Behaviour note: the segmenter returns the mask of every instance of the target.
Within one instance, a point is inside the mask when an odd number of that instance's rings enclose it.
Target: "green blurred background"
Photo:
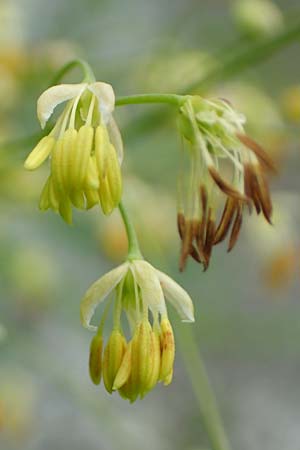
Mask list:
[[[0,333],[0,448],[4,450],[82,450],[110,449],[207,450],[209,446],[197,403],[178,349],[174,380],[170,388],[158,387],[143,400],[132,405],[90,383],[87,369],[88,349],[91,335],[79,325],[79,301],[90,283],[123,259],[126,242],[117,212],[107,221],[98,208],[86,214],[76,212],[74,226],[69,227],[54,213],[40,213],[37,204],[46,169],[31,173],[24,173],[23,160],[37,140],[36,100],[60,66],[77,56],[84,58],[94,67],[97,79],[112,83],[117,96],[146,92],[180,92],[203,77],[227,55],[262,38],[234,15],[230,1],[164,0],[25,0],[1,0],[0,5]],[[299,182],[300,156],[299,140],[300,120],[300,40],[267,60],[210,87],[202,94],[227,98],[248,117],[248,132],[263,144],[280,167],[279,176],[271,180],[275,211],[273,228],[266,226],[261,218],[251,217],[244,226],[236,249],[227,256],[225,244],[217,248],[207,273],[190,260],[186,273],[180,275],[177,268],[179,243],[176,233],[176,181],[180,143],[172,114],[163,106],[143,106],[121,107],[115,114],[124,139],[126,155],[124,167],[125,199],[134,217],[145,256],[156,266],[169,273],[189,291],[196,305],[196,323],[192,326],[206,362],[233,448],[243,450],[297,450],[300,445],[300,391],[299,387],[300,355],[299,296],[300,258],[299,225],[300,221]],[[290,17],[300,16],[298,0],[276,2],[284,16],[267,33],[288,25]],[[79,72],[73,71],[68,80],[79,80]],[[179,318],[172,314],[175,333]]]

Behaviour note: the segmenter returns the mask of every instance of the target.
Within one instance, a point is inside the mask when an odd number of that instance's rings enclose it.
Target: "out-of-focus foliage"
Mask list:
[[[235,21],[242,34],[254,38],[260,38],[262,37],[276,34],[284,25],[283,14],[276,4],[276,3],[270,0],[234,0],[232,9]]]

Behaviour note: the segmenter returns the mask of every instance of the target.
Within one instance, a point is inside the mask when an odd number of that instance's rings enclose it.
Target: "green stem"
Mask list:
[[[276,36],[238,50],[232,54],[232,50],[223,58],[221,63],[214,68],[203,78],[188,86],[183,90],[182,94],[186,94],[197,91],[204,91],[223,79],[228,79],[250,66],[253,66],[261,61],[264,61],[271,56],[277,51],[300,37],[300,20],[291,25],[286,27],[283,31]],[[150,94],[116,98],[116,105],[119,106],[127,104],[150,103],[162,103],[177,104],[183,96],[171,94]],[[137,128],[142,132],[146,132],[155,125],[162,123],[163,119],[163,115],[158,111],[152,111],[137,119],[135,118],[133,125],[129,124],[128,129],[133,128],[136,133]],[[65,65],[55,76],[52,83],[57,84],[64,75],[76,66],[80,66],[83,70],[86,77],[90,77],[94,79],[90,66],[84,61],[80,60],[74,60]],[[0,150],[5,149],[9,146],[21,148],[26,137],[12,141],[4,143],[0,146]],[[295,12],[294,17],[298,16]],[[147,101],[144,101],[146,96]]]
[[[208,377],[204,363],[202,360],[201,355],[193,334],[192,327],[182,323],[178,328],[179,332],[178,336],[178,340],[185,366],[193,388],[194,393],[198,402],[201,412],[204,424],[211,443],[212,450],[230,450],[231,448],[227,438],[214,393]]]
[[[83,82],[88,82],[90,83],[95,82],[95,77],[93,71],[90,66],[87,62],[81,59],[76,59],[71,61],[66,64],[57,72],[55,76],[52,80],[50,84],[50,86],[52,86],[58,84],[61,79],[70,71],[76,67],[78,67],[82,69],[84,75],[84,79]]]
[[[140,250],[138,240],[135,229],[126,209],[121,201],[119,205],[119,210],[125,227],[128,240],[128,258],[129,260],[138,259],[143,259],[143,257]]]
[[[142,94],[127,96],[120,97],[116,99],[115,105],[118,106],[134,104],[160,103],[165,103],[177,106],[181,105],[184,99],[184,96],[173,94],[148,93],[150,94]]]

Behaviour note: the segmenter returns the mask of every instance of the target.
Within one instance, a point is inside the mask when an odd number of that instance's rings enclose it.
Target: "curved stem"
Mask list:
[[[117,98],[115,102],[115,106],[118,106],[134,104],[157,103],[165,103],[177,106],[179,106],[183,103],[185,96],[174,94],[172,94],[148,93],[150,94],[141,94],[121,97]]]
[[[179,332],[178,337],[179,346],[181,347],[181,352],[190,381],[195,395],[200,408],[204,424],[211,443],[212,450],[231,450],[230,446],[218,408],[215,396],[207,374],[206,369],[199,350],[195,340],[191,326],[187,326],[183,324],[178,327]]]
[[[52,80],[50,84],[50,86],[56,85],[67,73],[76,67],[78,67],[82,69],[84,76],[84,82],[93,82],[95,81],[95,77],[93,72],[89,64],[85,61],[81,59],[76,59],[69,62],[62,67],[57,73]]]
[[[250,66],[253,66],[261,61],[264,61],[271,56],[277,51],[286,46],[300,37],[300,18],[294,23],[287,27],[280,33],[273,37],[248,46],[240,49],[232,54],[232,50],[228,51],[228,55],[223,58],[221,64],[217,64],[205,77],[189,85],[183,90],[182,95],[200,90],[202,91],[212,87],[216,83],[221,80],[230,78]],[[140,95],[116,98],[116,106],[128,104],[151,103],[162,103],[177,104],[176,98],[183,97],[179,95],[169,94],[148,94],[145,101],[145,95]],[[153,127],[153,123],[161,123],[160,119],[160,112],[153,111],[134,121],[134,131],[140,126],[140,130],[144,132]],[[65,74],[76,66],[80,66],[84,71],[86,76],[89,75],[94,78],[89,65],[84,61],[80,60],[74,60],[65,65],[57,74],[53,80],[53,84],[57,84]],[[23,142],[31,139],[27,136],[22,138],[6,142],[0,145],[0,150],[5,149],[9,146],[23,148]],[[41,132],[37,137],[43,136]],[[298,16],[295,12],[294,17]]]
[[[119,210],[125,227],[128,240],[128,258],[129,260],[138,259],[143,259],[143,257],[140,250],[138,240],[135,229],[131,220],[122,202],[120,202],[119,206]]]

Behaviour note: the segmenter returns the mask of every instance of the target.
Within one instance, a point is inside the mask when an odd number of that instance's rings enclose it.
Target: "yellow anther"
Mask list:
[[[168,375],[164,378],[163,382],[164,386],[165,386],[169,385],[172,381],[173,377],[173,368]]]
[[[55,211],[58,211],[59,207],[59,200],[56,192],[55,189],[52,177],[51,175],[49,178],[49,188],[48,192],[49,202],[50,207]]]
[[[61,216],[65,221],[66,223],[71,224],[72,224],[72,210],[71,203],[69,197],[68,197],[61,195],[60,194],[59,201],[59,212]]]
[[[99,125],[96,130],[95,135],[95,154],[98,172],[99,173],[100,181],[106,176],[107,168],[107,162],[110,146],[110,142],[107,129],[104,125]]]
[[[63,150],[63,141],[61,137],[56,143],[54,147],[51,162],[51,169],[52,177],[55,188],[59,195],[64,192],[64,188],[61,168],[62,166],[62,162],[61,162]]]
[[[110,144],[109,151],[107,163],[107,175],[111,196],[115,208],[119,203],[121,198],[122,190],[122,184],[121,171],[119,163],[117,156],[116,151],[112,144]]]
[[[89,370],[90,376],[94,384],[98,385],[99,384],[101,380],[102,368],[102,354],[103,340],[102,336],[97,334],[93,338],[91,342],[90,348],[89,363]]]
[[[70,194],[70,198],[72,203],[76,208],[81,209],[85,209],[85,198],[83,192],[84,191],[80,191],[76,190],[77,191],[72,191]]]
[[[70,179],[70,184],[73,189],[77,190],[81,190],[85,181],[89,167],[89,162],[91,155],[93,143],[94,131],[93,127],[85,125],[79,129],[75,147],[73,151],[71,172]]]
[[[130,341],[127,346],[127,348],[122,360],[122,362],[116,375],[112,388],[112,390],[117,390],[123,388],[128,382],[131,373],[132,363],[131,365],[132,357],[132,341]]]
[[[165,382],[168,378],[173,368],[175,353],[175,344],[173,332],[171,325],[168,319],[164,318],[161,322],[161,334],[160,338],[161,348],[161,360],[160,375],[159,377],[161,381]]]
[[[118,373],[123,360],[126,349],[126,341],[123,335],[117,330],[113,330],[110,337],[104,352],[103,365],[103,379],[106,389],[109,393],[113,392],[115,380]]]
[[[62,174],[62,180],[65,192],[69,192],[72,188],[73,170],[76,157],[76,152],[78,133],[76,129],[67,129],[62,138],[63,142],[63,146],[62,151],[59,170],[61,170]]]
[[[95,156],[90,156],[89,158],[88,167],[85,180],[85,188],[88,189],[95,189],[95,190],[99,189],[99,184],[100,186],[96,163]]]
[[[161,355],[160,342],[160,338],[157,330],[152,330],[150,337],[150,368],[147,380],[145,387],[145,393],[149,391],[157,384],[159,377],[160,373]]]
[[[98,192],[92,189],[85,189],[84,193],[86,198],[86,209],[90,209],[94,206],[99,203],[99,197]]]
[[[115,206],[112,198],[108,181],[107,177],[105,177],[102,181],[101,179],[100,186],[98,192],[102,210],[105,215],[109,215],[113,210]]]
[[[48,157],[53,149],[55,144],[55,139],[51,136],[44,136],[39,142],[36,146],[31,152],[27,158],[24,164],[25,169],[30,170],[34,170],[38,168]]]
[[[45,211],[50,207],[49,200],[49,191],[50,177],[48,177],[44,186],[41,193],[39,202],[39,206],[40,210]]]

